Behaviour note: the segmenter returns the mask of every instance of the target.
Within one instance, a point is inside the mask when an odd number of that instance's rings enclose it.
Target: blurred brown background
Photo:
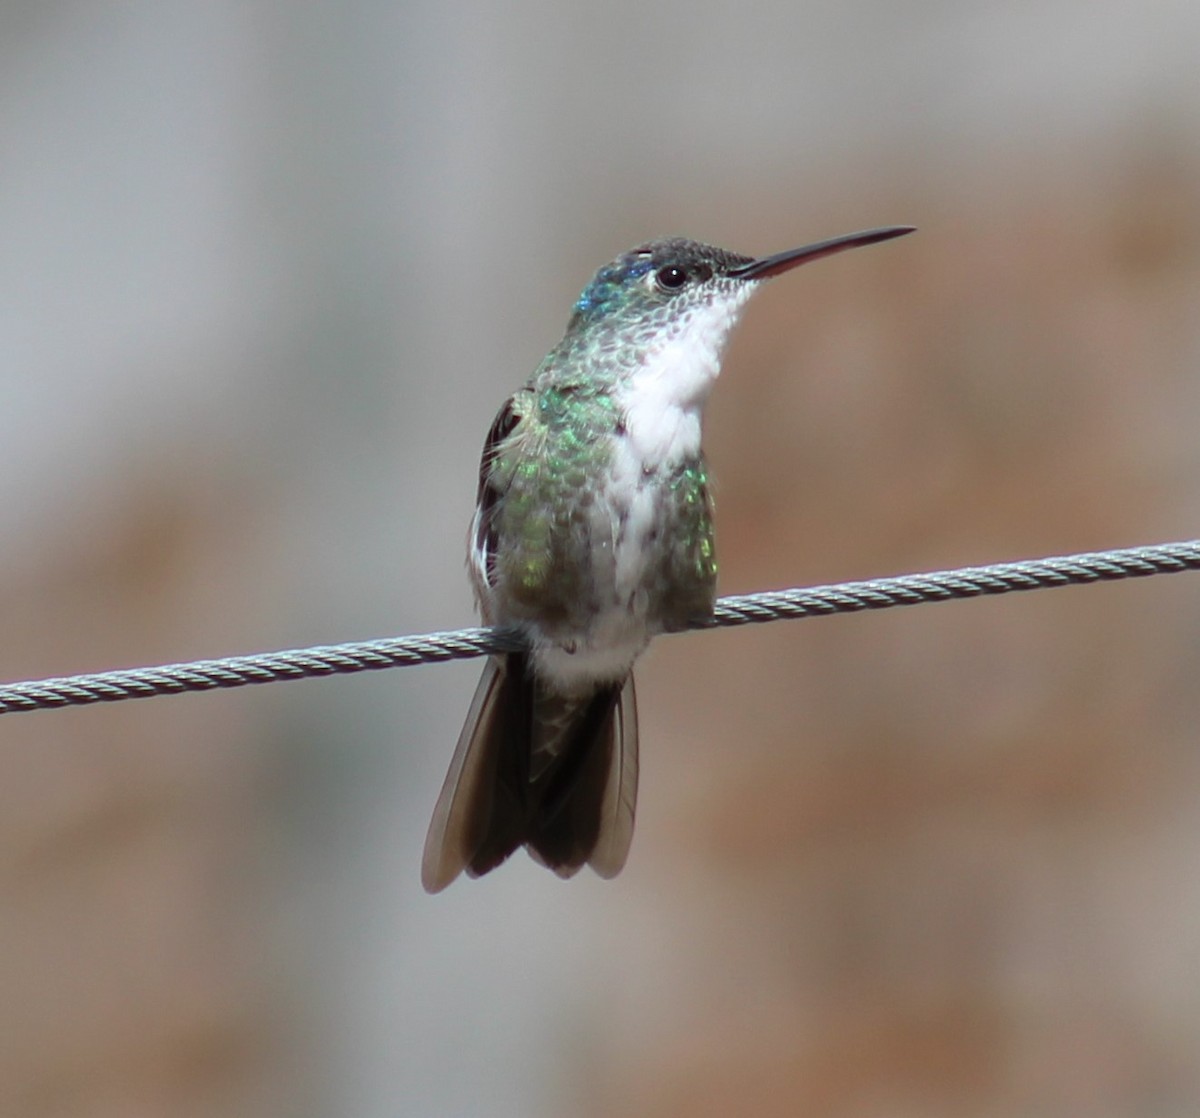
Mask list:
[[[473,620],[461,555],[480,443],[496,407],[559,336],[574,296],[597,265],[647,236],[680,232],[756,254],[878,223],[916,223],[919,235],[801,270],[757,298],[737,333],[708,416],[724,593],[1195,536],[1200,500],[1200,90],[1196,5],[845,3],[340,5],[8,3],[0,15],[0,676],[11,679],[459,626]],[[639,831],[624,875],[562,884],[524,859],[431,900],[418,888],[419,845],[479,667],[453,666],[0,719],[0,1115],[469,1115],[1192,1116],[1200,1107],[1199,580],[1186,576],[660,640],[640,668],[643,762]]]

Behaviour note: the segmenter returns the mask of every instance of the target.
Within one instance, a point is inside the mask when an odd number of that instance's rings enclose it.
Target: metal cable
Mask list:
[[[0,714],[209,690],[469,658],[521,648],[521,638],[510,630],[477,628],[144,668],[120,670],[0,685]],[[726,627],[1032,590],[1200,570],[1200,540],[990,565],[721,598],[712,617],[689,628]]]

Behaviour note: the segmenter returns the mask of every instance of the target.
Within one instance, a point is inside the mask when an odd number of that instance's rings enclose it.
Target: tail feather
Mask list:
[[[613,715],[612,733],[616,746],[613,752],[601,803],[599,838],[588,858],[588,863],[599,876],[607,879],[616,876],[625,864],[632,839],[638,786],[639,760],[638,728],[634,677],[630,674],[621,690]]]
[[[525,653],[513,653],[488,660],[436,807],[425,846],[421,880],[429,892],[441,891],[464,869],[473,877],[492,870],[523,844],[535,859],[567,878],[588,862],[601,876],[613,877],[625,863],[632,834],[638,770],[636,706],[631,675],[623,683],[605,684],[588,696],[568,698],[548,691],[535,678]]]
[[[518,813],[519,799],[515,792],[507,791],[498,781],[500,747],[504,741],[521,733],[520,724],[528,721],[521,696],[513,685],[522,673],[509,671],[504,657],[489,658],[477,688],[433,814],[425,845],[422,867],[422,882],[427,892],[436,893],[448,886],[477,854],[491,829],[498,799],[500,814],[509,817]]]
[[[585,863],[599,840],[602,821],[601,808],[614,758],[615,743],[613,729],[614,712],[621,685],[611,684],[600,689],[581,704],[577,703],[556,751],[556,765],[546,775],[536,809],[530,813],[526,845],[534,858],[563,877],[570,877]]]

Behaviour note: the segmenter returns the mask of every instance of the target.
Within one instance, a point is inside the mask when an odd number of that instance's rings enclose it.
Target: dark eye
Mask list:
[[[656,281],[659,287],[665,290],[676,290],[682,287],[687,281],[689,277],[685,269],[676,265],[667,265],[656,272]]]

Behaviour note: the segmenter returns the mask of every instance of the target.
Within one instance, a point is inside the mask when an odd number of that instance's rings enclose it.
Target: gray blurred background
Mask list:
[[[1194,536],[1200,509],[1200,9],[1193,0],[912,3],[284,4],[7,2],[0,11],[0,677],[12,679],[455,627],[474,620],[461,558],[480,446],[495,409],[560,335],[573,299],[596,266],[646,237],[677,232],[760,254],[873,224],[915,223],[918,236],[802,269],[758,298],[738,332],[708,414],[724,593]],[[471,1115],[1193,1116],[1200,1107],[1200,578],[1183,577],[660,640],[639,669],[644,755],[639,830],[623,876],[561,883],[521,855],[494,875],[429,899],[418,885],[420,843],[480,666],[465,664],[2,719],[0,726],[0,1113],[26,1116]]]

